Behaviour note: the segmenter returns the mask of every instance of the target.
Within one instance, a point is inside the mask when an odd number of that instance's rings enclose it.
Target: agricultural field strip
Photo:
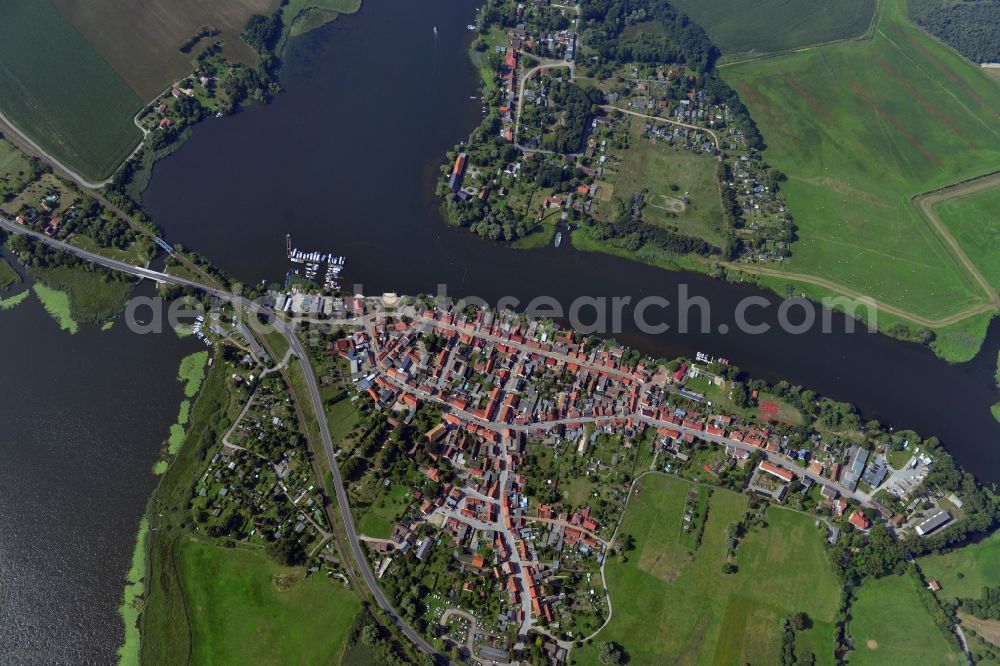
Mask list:
[[[767,58],[774,58],[818,49],[852,41],[868,41],[872,39],[880,14],[881,0],[875,0],[875,7],[869,27],[863,34],[852,37],[846,37],[829,41],[771,53],[765,53],[760,55],[717,64],[717,68],[721,68],[743,64]]]

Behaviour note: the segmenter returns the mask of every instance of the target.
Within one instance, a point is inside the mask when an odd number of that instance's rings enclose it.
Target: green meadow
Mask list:
[[[1000,179],[998,184],[992,188],[937,203],[934,207],[934,212],[961,246],[964,251],[994,288],[1000,289]]]
[[[724,55],[759,55],[860,36],[869,28],[875,7],[875,0],[844,0],[828,1],[806,0],[757,0],[753,2],[733,2],[729,0],[673,0],[672,4],[704,28]]]
[[[847,662],[852,666],[880,666],[884,664],[919,664],[927,666],[965,663],[960,654],[953,650],[924,608],[918,596],[917,579],[908,574],[900,576],[892,575],[880,579],[867,581],[858,590],[856,599],[851,608],[851,619],[848,629],[854,643],[854,651],[849,654]]]
[[[984,586],[1000,586],[1000,532],[996,532],[979,542],[947,553],[930,555],[920,558],[919,564],[926,578],[938,580],[942,587],[940,595],[947,598],[978,598]]]
[[[789,177],[782,187],[799,232],[784,270],[822,277],[933,322],[964,312],[985,301],[985,295],[929,222],[912,203],[916,195],[1000,168],[1000,89],[972,64],[910,24],[904,16],[904,0],[883,0],[872,40],[848,42],[721,68],[724,77],[740,94],[765,136],[767,160]]]
[[[0,25],[0,111],[19,129],[52,155],[87,178],[95,180],[109,176],[128,155],[141,138],[141,133],[131,120],[141,106],[141,101],[110,66],[50,3],[31,0],[5,0]]]
[[[361,606],[357,596],[339,583],[320,577],[305,578],[302,568],[288,568],[275,564],[262,551],[239,548],[224,548],[185,539],[178,543],[178,568],[191,635],[191,664],[328,664],[338,662],[346,634]]]
[[[605,565],[613,610],[611,622],[593,641],[613,641],[623,646],[632,664],[780,663],[782,642],[780,620],[800,611],[809,614],[813,627],[796,634],[796,651],[815,653],[818,664],[833,664],[834,622],[841,590],[824,550],[825,531],[817,530],[811,517],[773,506],[767,513],[767,528],[757,528],[745,537],[736,559],[737,573],[723,574],[730,526],[743,519],[747,497],[716,488],[710,499],[701,545],[693,549],[692,537],[682,529],[687,493],[696,486],[675,477],[651,475],[642,480],[625,513],[621,531],[634,537],[636,549],[628,553],[626,563],[615,557]],[[594,644],[578,650],[577,663],[599,664]]]

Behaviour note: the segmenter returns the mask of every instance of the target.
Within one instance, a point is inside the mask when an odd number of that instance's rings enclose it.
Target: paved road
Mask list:
[[[402,633],[422,651],[433,656],[440,662],[448,662],[447,658],[440,654],[397,613],[379,585],[357,533],[350,507],[349,500],[336,461],[333,444],[327,421],[323,416],[325,412],[316,377],[306,352],[290,324],[275,317],[273,311],[249,300],[189,279],[155,271],[98,255],[28,229],[0,216],[0,228],[14,234],[26,236],[89,262],[114,270],[163,283],[193,288],[209,295],[228,300],[254,314],[265,314],[271,317],[276,329],[287,339],[294,354],[299,357],[311,401],[318,420],[323,445],[332,477],[338,506],[352,552],[357,562],[363,578],[377,604],[386,612]]]

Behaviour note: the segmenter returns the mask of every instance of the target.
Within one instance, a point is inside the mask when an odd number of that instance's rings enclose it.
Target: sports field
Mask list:
[[[48,2],[29,0],[6,0],[0,8],[0,111],[48,152],[89,179],[99,179],[107,176],[130,152],[141,138],[141,133],[131,120],[141,105],[140,99],[60,13]],[[45,44],[44,55],[38,51],[41,44]]]
[[[82,2],[77,0],[51,0],[52,4],[64,15],[142,100],[149,101],[173,82],[191,72],[193,59],[205,44],[221,40],[224,54],[230,59],[249,64],[255,63],[256,54],[239,36],[248,18],[255,13],[268,14],[278,6],[278,0],[110,0]],[[192,48],[190,53],[182,53],[178,48],[197,34],[204,26],[220,31],[219,35],[204,39]]]
[[[674,0],[671,4],[686,14],[705,29],[724,55],[752,56],[788,50],[805,46],[856,37],[864,33],[870,25],[875,6],[874,0],[759,0],[752,2],[733,2],[729,0]]]
[[[230,549],[184,540],[178,546],[180,553],[179,567],[187,612],[191,627],[192,664],[328,664],[337,662],[345,636],[361,605],[356,595],[324,577],[303,578],[303,570],[280,567],[257,550]]]
[[[718,162],[713,156],[653,143],[642,137],[643,127],[647,121],[634,115],[631,119],[629,148],[621,152],[622,161],[617,173],[605,175],[613,187],[613,197],[598,197],[598,214],[603,218],[614,217],[615,198],[629,201],[635,193],[646,192],[647,202],[642,214],[645,222],[667,228],[675,228],[678,233],[701,238],[714,245],[722,246],[724,233],[719,185],[717,177]]]
[[[768,161],[789,176],[783,189],[800,237],[784,270],[827,280],[944,327],[996,297],[984,291],[976,276],[912,200],[919,194],[1000,169],[1000,89],[977,68],[909,23],[904,16],[903,0],[883,0],[874,37],[868,41],[854,41],[721,68],[724,78],[737,89],[764,133]]]
[[[1000,586],[1000,532],[996,532],[982,541],[945,554],[933,554],[920,558],[918,562],[927,579],[936,578],[940,583],[942,588],[939,594],[946,598],[978,598],[984,586]]]
[[[780,663],[781,643],[780,619],[800,611],[808,613],[814,625],[797,636],[796,650],[814,652],[820,665],[833,663],[833,627],[840,590],[823,548],[823,534],[814,527],[812,518],[780,508],[771,508],[766,516],[770,527],[750,533],[739,550],[737,574],[722,574],[722,566],[726,561],[729,527],[744,516],[746,497],[716,489],[711,498],[701,545],[691,553],[689,536],[681,527],[687,496],[693,485],[673,477],[650,475],[641,481],[641,489],[630,501],[621,531],[634,536],[636,549],[628,554],[628,561],[609,560],[606,571],[613,607],[612,620],[594,641],[615,641],[624,647],[633,665],[673,663],[678,664]],[[596,647],[583,647],[576,656],[582,664],[598,664]]]
[[[953,650],[924,608],[918,596],[914,578],[907,574],[900,576],[890,576],[865,582],[857,592],[857,597],[851,608],[851,619],[848,629],[856,648],[847,658],[851,666],[880,666],[886,664],[920,664],[926,666],[965,663],[960,654]]]

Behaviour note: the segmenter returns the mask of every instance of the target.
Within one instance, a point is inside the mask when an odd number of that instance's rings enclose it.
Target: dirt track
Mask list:
[[[940,202],[976,193],[995,187],[1000,187],[1000,171],[985,175],[913,197],[912,201],[950,252],[984,293],[985,302],[941,319],[930,319],[882,302],[829,280],[815,276],[748,264],[728,263],[727,267],[751,274],[769,276],[815,285],[854,299],[867,299],[879,309],[928,328],[942,328],[983,313],[1000,311],[1000,296],[962,249],[933,210],[933,206]]]

